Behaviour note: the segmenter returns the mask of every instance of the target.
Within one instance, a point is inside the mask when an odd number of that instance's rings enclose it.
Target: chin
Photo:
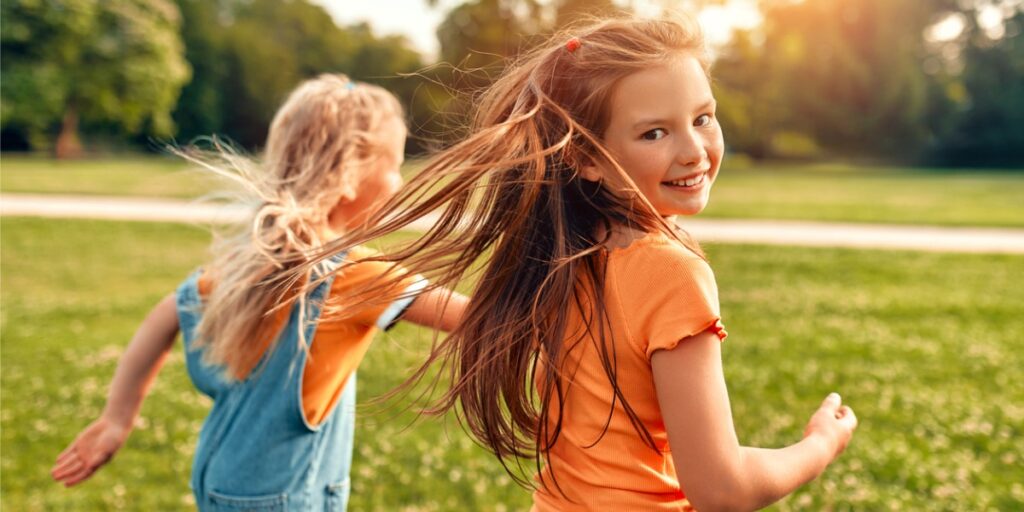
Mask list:
[[[702,212],[706,206],[706,201],[698,204],[682,205],[677,205],[670,209],[670,215],[683,216],[694,216]]]
[[[693,216],[702,212],[708,204],[709,197],[704,190],[703,193],[680,198],[680,197],[673,198],[669,197],[660,198],[663,202],[654,205],[657,211],[663,216]]]

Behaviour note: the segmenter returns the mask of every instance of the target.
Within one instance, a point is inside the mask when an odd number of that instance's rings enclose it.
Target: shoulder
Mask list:
[[[362,280],[379,277],[385,274],[396,265],[383,261],[377,261],[373,259],[381,255],[379,252],[371,248],[363,246],[356,246],[351,248],[338,268],[337,275],[341,281],[349,280],[353,279],[358,280]]]
[[[396,286],[401,288],[403,283],[408,279],[406,270],[394,262],[374,260],[382,254],[371,248],[360,246],[354,246],[348,253],[344,261],[337,269],[332,286],[332,293],[339,293],[344,290],[348,291],[379,286],[386,282],[391,283],[393,279]],[[376,290],[385,295],[389,295],[388,290],[392,286],[388,285],[388,289]]]
[[[629,247],[612,251],[609,255],[607,270],[607,281],[619,298],[624,307],[635,312],[653,312],[670,304],[706,302],[717,306],[718,298],[717,285],[713,271],[705,259],[678,241],[659,235],[651,235],[633,242]]]
[[[681,243],[661,234],[652,234],[632,242],[628,247],[613,250],[609,253],[608,272],[618,279],[623,279],[680,278],[688,276],[703,276],[712,274],[711,268],[703,257]]]
[[[710,329],[724,339],[725,331],[721,328],[717,285],[711,268],[703,257],[681,243],[663,236],[651,235],[609,255],[608,284],[614,287],[633,341],[639,344],[639,349],[649,358],[655,350],[671,348],[681,340]]]

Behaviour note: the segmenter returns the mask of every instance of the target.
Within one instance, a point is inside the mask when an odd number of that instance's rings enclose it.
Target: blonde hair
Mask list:
[[[602,143],[612,91],[621,78],[686,54],[695,57],[708,69],[700,28],[689,18],[656,19],[619,18],[594,21],[567,29],[516,62],[480,97],[473,127],[465,140],[441,152],[376,217],[376,226],[332,242],[320,259],[359,243],[402,229],[426,213],[440,209],[440,220],[418,239],[374,259],[399,263],[409,271],[431,277],[431,287],[452,287],[472,273],[478,277],[463,321],[448,337],[434,344],[428,360],[406,383],[405,387],[424,377],[430,364],[440,361],[444,370],[437,374],[450,380],[448,390],[427,412],[440,413],[455,408],[467,429],[509,469],[509,459],[531,458],[538,462],[559,437],[566,382],[557,364],[563,351],[594,344],[603,362],[612,391],[611,404],[621,404],[639,434],[653,450],[658,448],[616,383],[615,349],[604,309],[604,248],[614,225],[650,232],[661,231],[700,252],[696,244],[661,218]],[[601,184],[583,179],[579,172],[584,165],[599,165],[614,170]],[[571,309],[582,309],[587,331],[568,332]],[[363,290],[370,297],[391,283]],[[536,395],[529,388],[533,381],[539,385]],[[566,46],[573,37],[579,45]],[[527,483],[510,470],[514,479]]]
[[[381,136],[381,125],[391,119],[403,120],[403,108],[392,94],[377,86],[354,82],[342,74],[326,74],[299,84],[277,112],[270,127],[262,161],[255,162],[219,144],[214,153],[178,152],[185,157],[222,176],[241,184],[257,205],[241,233],[221,240],[214,248],[215,259],[205,272],[215,284],[204,302],[195,348],[205,347],[204,362],[225,366],[227,377],[241,379],[248,375],[277,338],[277,332],[268,332],[269,314],[298,301],[302,320],[307,309],[303,293],[286,299],[287,291],[276,286],[279,276],[302,266],[302,281],[309,282],[313,268],[303,266],[328,240],[322,239],[330,211],[344,197],[352,195],[369,162],[380,157],[387,143]],[[304,329],[300,329],[300,343],[305,346]]]

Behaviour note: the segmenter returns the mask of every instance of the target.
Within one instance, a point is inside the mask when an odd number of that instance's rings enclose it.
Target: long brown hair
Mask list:
[[[321,257],[398,230],[438,209],[440,220],[419,238],[374,259],[393,262],[432,279],[431,287],[450,287],[470,276],[477,280],[460,326],[433,346],[428,360],[406,384],[423,378],[434,362],[443,365],[440,377],[450,379],[448,390],[426,411],[438,413],[454,409],[470,433],[494,453],[516,481],[527,483],[508,464],[534,458],[537,464],[558,438],[567,383],[557,364],[563,352],[581,342],[596,343],[614,394],[640,434],[654,449],[653,440],[626,401],[616,382],[615,345],[610,341],[604,307],[604,244],[615,225],[679,236],[653,209],[600,141],[608,120],[607,105],[614,86],[623,77],[687,52],[705,61],[700,30],[688,19],[645,20],[626,18],[593,22],[559,34],[515,63],[477,100],[478,110],[468,138],[437,154],[373,220],[372,227],[333,242]],[[600,183],[584,180],[579,171],[583,165],[599,165],[615,171]],[[573,308],[585,312],[586,333],[567,332]],[[565,44],[573,36],[581,43],[573,52]],[[370,297],[388,283],[362,291]]]
[[[329,213],[342,197],[353,192],[361,172],[388,147],[380,134],[381,124],[390,119],[403,120],[402,106],[392,94],[377,86],[354,82],[344,75],[334,74],[307,80],[293,90],[272,121],[263,158],[257,162],[220,143],[211,151],[179,150],[175,153],[241,186],[243,200],[253,206],[247,222],[235,234],[221,237],[214,247],[215,259],[205,270],[215,284],[204,302],[195,348],[205,347],[204,361],[225,366],[228,378],[245,378],[276,339],[276,332],[269,332],[270,314],[299,301],[301,318],[306,310],[303,293],[290,301],[277,285],[282,275],[294,275],[293,269],[301,269],[299,279],[308,283],[313,267],[304,265],[322,249]],[[300,344],[306,344],[300,328]]]

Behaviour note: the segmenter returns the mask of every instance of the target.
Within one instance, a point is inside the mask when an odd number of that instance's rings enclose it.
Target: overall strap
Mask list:
[[[284,326],[284,330],[279,336],[269,353],[265,354],[257,369],[269,370],[272,365],[280,368],[287,362],[287,370],[290,374],[301,369],[305,361],[305,350],[299,342],[298,333],[301,328],[307,348],[312,342],[324,304],[327,299],[335,276],[335,271],[346,258],[348,251],[344,251],[325,260],[314,267],[310,282],[321,281],[305,295],[305,310],[300,312],[300,302],[296,301]],[[289,379],[289,386],[295,384],[297,379]]]

